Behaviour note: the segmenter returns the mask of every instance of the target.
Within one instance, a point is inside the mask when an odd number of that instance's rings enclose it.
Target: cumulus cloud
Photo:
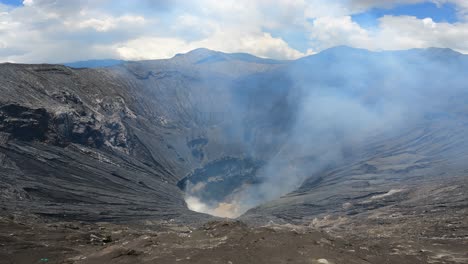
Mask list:
[[[311,37],[314,41],[314,46],[318,49],[323,49],[339,45],[345,45],[373,50],[401,50],[415,48],[440,47],[447,47],[463,53],[468,53],[468,24],[462,23],[436,23],[430,18],[419,19],[411,16],[385,16],[379,19],[379,27],[372,29],[365,29],[356,23],[352,21],[350,16],[343,17],[327,17],[316,19],[310,28],[311,33]]]
[[[127,25],[131,24],[136,25],[145,25],[145,18],[141,16],[134,16],[126,15],[128,16],[114,17],[109,17],[109,16],[102,18],[92,18],[86,19],[77,23],[73,23],[67,20],[64,24],[70,28],[84,29],[89,28],[93,29],[99,32],[104,32],[109,31],[118,27],[123,24]]]
[[[315,48],[320,50],[339,45],[362,46],[371,43],[371,37],[368,31],[360,27],[357,23],[353,22],[350,16],[345,16],[341,17],[323,17],[315,19],[310,26],[311,38],[314,42],[313,44]]]
[[[433,46],[452,48],[461,52],[468,52],[467,33],[468,2],[461,0],[431,0],[439,5],[447,3],[455,4],[461,22],[455,23],[435,23],[430,17],[426,18],[388,16],[380,18],[377,27],[365,28],[352,20],[351,15],[374,7],[391,8],[397,4],[411,4],[423,2],[419,0],[378,1],[374,0],[228,0],[224,1],[202,0],[194,2],[141,0],[137,1],[83,0],[58,1],[50,0],[25,0],[22,6],[15,8],[0,4],[0,61],[25,62],[64,62],[77,60],[111,58],[134,59],[147,59],[166,58],[195,48],[202,47],[228,52],[247,52],[258,56],[282,59],[292,59],[314,53],[333,46],[346,45],[376,50],[417,48]],[[292,31],[305,36],[299,40],[279,34]],[[301,51],[293,47],[301,46]],[[301,41],[300,45],[294,42]]]

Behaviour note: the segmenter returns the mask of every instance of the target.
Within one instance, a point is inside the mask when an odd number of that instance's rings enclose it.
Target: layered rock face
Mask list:
[[[58,65],[24,65],[6,64],[0,65],[1,84],[0,113],[0,131],[2,203],[3,213],[24,212],[68,219],[99,220],[139,219],[143,217],[163,219],[196,219],[208,217],[188,210],[184,200],[184,191],[177,187],[177,182],[195,169],[210,161],[231,155],[238,156],[243,154],[239,136],[227,137],[232,131],[230,121],[238,117],[229,104],[233,80],[252,73],[265,71],[280,66],[281,62],[259,59],[249,55],[239,54],[230,55],[204,50],[198,50],[186,55],[180,55],[170,60],[127,63],[121,66],[103,69],[73,69]],[[205,65],[203,61],[215,60],[217,65]]]
[[[166,60],[129,62],[107,68],[75,69],[57,65],[0,64],[0,190],[2,214],[24,212],[59,218],[83,220],[109,220],[174,219],[191,222],[211,217],[191,211],[194,205],[186,198],[194,198],[200,211],[222,216],[239,216],[254,223],[277,222],[310,222],[327,214],[360,215],[394,205],[428,211],[437,204],[461,214],[466,206],[466,170],[467,146],[466,77],[461,74],[468,64],[466,56],[447,50],[435,49],[380,53],[337,47],[317,55],[294,61],[278,61],[262,59],[245,54],[227,54],[201,49]],[[430,193],[439,188],[440,183],[454,195],[432,197]]]

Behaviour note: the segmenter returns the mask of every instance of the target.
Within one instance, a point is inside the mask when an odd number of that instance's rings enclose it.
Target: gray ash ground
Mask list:
[[[40,223],[36,221],[21,221],[1,218],[0,223],[0,251],[1,263],[171,263],[307,263],[311,264],[344,263],[467,263],[468,259],[466,240],[446,237],[416,237],[403,231],[410,229],[408,225],[416,224],[419,231],[430,227],[430,223],[409,221],[400,226],[393,222],[393,228],[402,227],[402,231],[381,233],[380,227],[370,222],[363,227],[356,224],[345,223],[339,233],[305,225],[277,224],[271,223],[264,226],[251,227],[239,221],[212,221],[196,227],[165,222],[148,221],[131,225],[125,224],[69,222]],[[341,219],[328,218],[319,222],[336,225]]]

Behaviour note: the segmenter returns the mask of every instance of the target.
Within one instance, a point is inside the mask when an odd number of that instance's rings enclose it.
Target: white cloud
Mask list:
[[[34,0],[24,0],[23,3],[23,5],[28,6],[30,6],[34,4]]]
[[[116,17],[112,17],[108,16],[103,18],[91,18],[83,20],[78,23],[74,23],[73,21],[67,21],[63,24],[71,28],[75,27],[81,29],[87,28],[91,28],[97,31],[102,32],[108,31],[117,28],[122,25],[136,25],[141,26],[145,24],[145,18],[141,16],[137,16],[125,15],[127,16]]]
[[[405,16],[405,17],[386,16],[380,19],[381,23],[380,30],[377,37],[377,41],[383,49],[402,49],[415,48],[438,47],[448,47],[463,53],[468,53],[468,24],[460,23],[451,24],[449,23],[436,23],[429,18],[423,19],[418,19],[414,17]]]
[[[244,34],[243,32],[229,31],[221,31],[214,34],[212,37],[193,43],[193,45],[201,47],[211,47],[216,50],[227,52],[245,52],[255,54],[261,57],[266,57],[284,59],[294,59],[305,55],[300,52],[289,47],[289,45],[282,39],[273,37],[268,33],[256,32],[258,33]]]
[[[170,38],[144,37],[129,41],[124,43],[118,44],[113,47],[122,58],[128,60],[154,59],[171,57],[177,53],[187,52],[194,49],[202,47],[209,47],[212,49],[225,52],[244,52],[254,54],[258,56],[263,57],[286,59],[294,59],[306,55],[289,47],[287,43],[282,39],[274,38],[268,33],[246,35],[233,32],[226,32],[216,32],[213,36],[197,41],[188,42],[178,38]]]
[[[338,45],[345,45],[376,50],[416,48],[434,46],[452,48],[464,53],[468,53],[468,22],[448,23],[438,23],[429,18],[421,19],[405,16],[388,16],[380,18],[378,27],[365,29],[352,20],[350,15],[374,7],[389,8],[396,4],[417,3],[423,0],[225,0],[202,0],[194,2],[161,0],[125,0],[117,2],[108,0],[74,0],[66,1],[44,0],[24,0],[24,6],[15,9],[0,5],[0,61],[31,62],[62,62],[98,58],[150,59],[171,57],[175,54],[202,47],[228,52],[247,52],[258,56],[282,59],[292,59]],[[431,0],[439,4],[455,3],[460,17],[468,13],[468,0]],[[293,48],[295,39],[283,37],[277,32],[293,32],[309,38],[308,44],[302,39],[302,51]]]
[[[360,27],[357,23],[353,22],[350,16],[345,16],[343,17],[322,17],[314,20],[310,28],[312,41],[316,49],[320,50],[339,45],[348,45],[352,46],[361,45],[365,43],[371,43],[371,38],[366,30]]]
[[[385,16],[379,19],[380,25],[374,29],[365,29],[353,22],[349,16],[344,17],[328,17],[316,19],[310,28],[312,38],[316,48],[320,50],[338,45],[346,45],[373,50],[400,50],[414,48],[441,47],[448,47],[463,53],[468,53],[468,24],[460,23],[451,24],[449,23],[436,23],[430,18],[419,19],[415,17],[407,16]]]
[[[190,50],[187,47],[187,43],[181,39],[173,38],[143,37],[123,43],[115,45],[111,48],[116,50],[120,58],[128,60],[140,60],[147,59],[168,58],[179,52],[186,52]]]

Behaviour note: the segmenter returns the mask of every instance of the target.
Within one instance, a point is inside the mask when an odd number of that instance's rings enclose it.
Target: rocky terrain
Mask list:
[[[125,62],[104,68],[72,68],[61,65],[0,64],[0,259],[6,263],[391,263],[468,263],[468,139],[467,78],[468,57],[447,49],[431,49],[376,53],[344,47],[339,47],[295,61],[278,61],[258,58],[247,54],[230,54],[200,49],[165,60]],[[226,221],[218,217],[237,217],[238,221]]]

